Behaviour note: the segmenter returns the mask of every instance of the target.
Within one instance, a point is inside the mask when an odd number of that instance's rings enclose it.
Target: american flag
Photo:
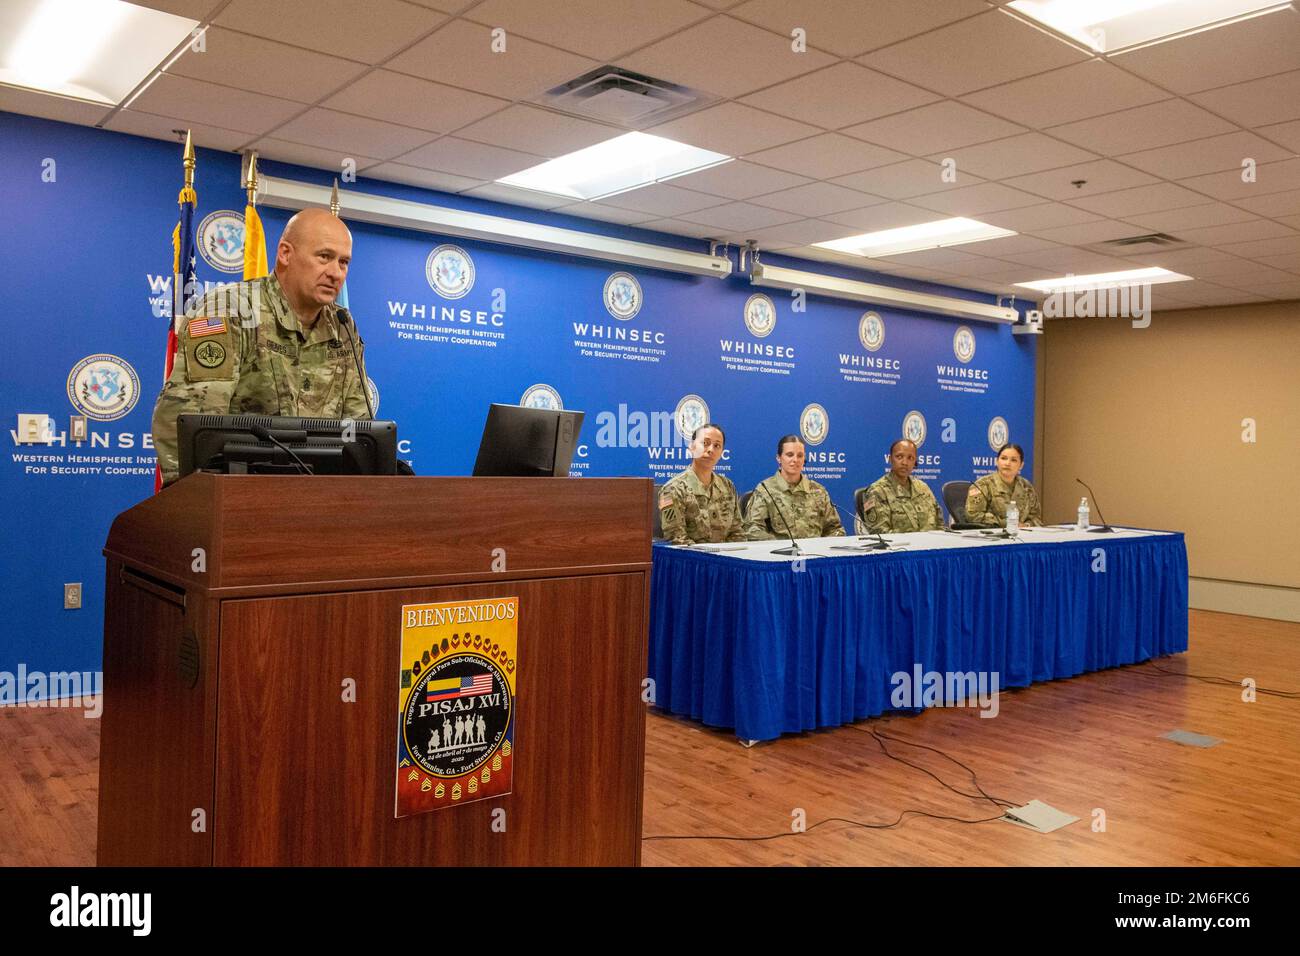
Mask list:
[[[426,702],[433,702],[443,700],[483,695],[493,692],[493,677],[489,672],[476,675],[430,682],[426,688]]]
[[[224,320],[219,318],[214,319],[205,317],[199,317],[191,320],[188,324],[188,334],[191,338],[208,335],[218,334],[226,332],[226,326]]]

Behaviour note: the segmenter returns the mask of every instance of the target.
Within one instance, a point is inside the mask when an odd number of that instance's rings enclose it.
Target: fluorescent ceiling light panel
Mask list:
[[[115,0],[6,0],[0,4],[0,83],[113,106],[160,66],[163,60],[195,30],[199,21]]]
[[[583,200],[595,200],[731,161],[732,157],[641,132],[630,132],[497,180],[500,184]]]
[[[1008,230],[965,218],[951,218],[926,223],[880,231],[814,244],[816,247],[869,257],[883,257],[1016,235],[1014,231]]]
[[[1291,4],[1277,0],[1014,0],[1008,7],[1100,53],[1110,53],[1224,25],[1248,17],[1287,8]]]
[[[1156,267],[1087,275],[1067,275],[1062,277],[1019,283],[1015,285],[1049,293],[1085,291],[1185,281],[1190,281],[1192,277]]]

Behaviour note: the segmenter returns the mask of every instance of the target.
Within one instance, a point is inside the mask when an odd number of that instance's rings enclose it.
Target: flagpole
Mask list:
[[[339,219],[340,207],[338,179],[334,178],[330,202],[330,208],[331,214],[335,217]]]

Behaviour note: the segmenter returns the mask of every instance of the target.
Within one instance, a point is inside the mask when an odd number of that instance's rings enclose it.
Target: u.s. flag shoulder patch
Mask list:
[[[189,321],[187,327],[187,336],[191,338],[225,333],[228,329],[223,318],[196,317]]]

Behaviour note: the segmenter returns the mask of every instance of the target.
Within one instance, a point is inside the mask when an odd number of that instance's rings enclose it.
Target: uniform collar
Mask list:
[[[685,481],[691,494],[704,495],[709,495],[713,487],[715,487],[720,477],[715,470],[713,474],[713,482],[709,487],[705,487],[696,474],[693,468],[688,466],[684,471]]]
[[[341,339],[336,305],[330,304],[322,307],[322,313],[314,324],[311,330],[305,330],[289,303],[277,276],[273,272],[264,279],[263,304],[273,312],[280,327],[288,333],[295,333],[310,343],[328,340],[339,343]]]
[[[792,494],[800,492],[807,493],[810,491],[809,481],[806,474],[801,474],[799,481],[792,486],[786,480],[779,469],[770,480],[772,488],[779,490],[786,491]]]

